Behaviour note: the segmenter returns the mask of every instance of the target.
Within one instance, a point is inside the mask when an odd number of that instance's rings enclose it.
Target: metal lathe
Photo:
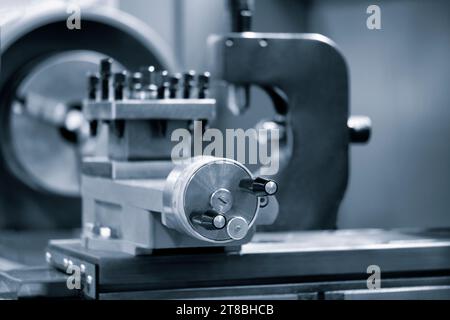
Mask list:
[[[351,144],[369,144],[372,128],[370,117],[350,114],[350,66],[334,40],[316,33],[273,33],[252,31],[254,1],[226,1],[231,25],[229,32],[209,35],[205,52],[207,70],[180,70],[174,53],[154,31],[121,10],[106,10],[102,5],[82,8],[81,30],[66,29],[67,14],[63,5],[30,12],[2,26],[0,94],[0,216],[13,211],[0,234],[0,299],[64,298],[75,299],[431,299],[450,299],[450,233],[448,229],[337,229],[337,216],[349,182]],[[254,116],[245,130],[233,132],[237,142],[229,144],[228,125],[242,120],[251,108],[255,86],[267,96],[273,109],[271,118]],[[379,274],[380,282],[370,280]],[[224,109],[232,116],[223,117]],[[264,155],[272,160],[264,163]]]

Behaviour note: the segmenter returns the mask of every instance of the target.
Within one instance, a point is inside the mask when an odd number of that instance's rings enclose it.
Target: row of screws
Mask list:
[[[151,66],[141,68],[139,72],[129,73],[126,71],[112,73],[113,59],[103,59],[100,63],[100,70],[99,74],[92,74],[88,76],[88,98],[91,100],[97,100],[99,95],[101,100],[110,100],[111,96],[116,100],[123,100],[126,96],[130,99],[140,99],[144,100],[151,99],[174,99],[178,98],[189,99],[195,97],[194,92],[196,88],[196,95],[198,99],[207,99],[210,85],[210,74],[206,72],[197,76],[194,71],[190,71],[183,74],[175,74],[171,75],[166,71],[156,71],[155,67]]]

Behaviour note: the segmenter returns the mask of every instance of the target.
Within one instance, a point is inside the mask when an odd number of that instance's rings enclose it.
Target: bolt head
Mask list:
[[[215,210],[220,213],[227,213],[232,208],[233,202],[233,197],[230,191],[226,189],[222,188],[217,190],[211,195],[210,200],[210,204],[214,210]]]
[[[268,45],[268,44],[267,40],[263,39],[260,39],[259,41],[259,45],[263,48],[267,47]]]
[[[243,239],[247,235],[249,228],[247,221],[244,218],[240,217],[235,217],[230,220],[227,226],[227,232],[230,238],[234,240],[239,240]]]
[[[88,82],[90,87],[96,87],[100,81],[99,75],[97,74],[92,74],[88,75]]]
[[[177,86],[179,84],[181,77],[181,75],[179,74],[175,74],[169,77],[169,83],[173,86]]]
[[[127,76],[126,70],[122,72],[116,73],[114,75],[114,80],[116,84],[124,84],[126,80]]]
[[[186,85],[191,84],[192,80],[193,81],[195,77],[195,71],[191,70],[183,74],[183,80]]]
[[[200,87],[204,87],[208,86],[210,79],[210,74],[209,72],[205,72],[205,73],[198,76],[198,84]]]
[[[107,227],[100,227],[99,231],[99,235],[103,238],[104,238],[108,239],[112,237],[112,232],[111,228]]]
[[[218,229],[223,229],[225,227],[226,223],[226,218],[222,215],[216,215],[218,216],[214,217],[213,222],[214,227]]]
[[[100,74],[103,76],[109,76],[111,73],[112,68],[113,60],[109,58],[105,59],[102,59],[100,63]]]
[[[234,45],[234,41],[231,39],[229,39],[225,41],[225,45],[228,47],[232,47]]]
[[[273,181],[269,181],[265,186],[265,192],[269,195],[273,195],[277,192],[278,188],[278,187],[277,183]]]

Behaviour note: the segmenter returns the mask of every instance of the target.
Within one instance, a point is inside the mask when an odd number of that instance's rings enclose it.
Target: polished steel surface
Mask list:
[[[102,102],[88,102],[84,109],[84,113],[87,119],[94,120],[113,120],[117,119],[126,120],[167,119],[179,120],[212,119],[215,115],[215,99],[191,99],[187,100],[181,99],[165,99],[163,100],[133,100]]]
[[[215,287],[217,291],[226,290],[224,286],[239,286],[238,292],[256,292],[260,287],[260,294],[286,293],[288,288],[294,289],[296,283],[308,291],[321,293],[339,290],[364,289],[368,278],[367,267],[376,264],[380,266],[382,283],[386,288],[420,287],[449,285],[449,281],[439,277],[450,276],[450,233],[448,229],[432,230],[372,230],[368,229],[313,232],[267,233],[257,235],[252,242],[243,246],[240,252],[182,251],[138,258],[125,253],[87,250],[80,245],[79,240],[51,242],[49,250],[66,257],[76,257],[98,266],[99,295],[103,287],[114,288],[124,288],[142,297],[146,294],[152,296],[151,291],[169,289],[176,295],[182,293],[172,289],[185,289],[196,291],[200,295],[201,287]],[[201,266],[203,272],[189,272]]]

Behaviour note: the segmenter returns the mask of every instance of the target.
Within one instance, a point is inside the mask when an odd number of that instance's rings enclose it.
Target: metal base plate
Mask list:
[[[257,234],[253,242],[243,246],[240,252],[226,252],[214,250],[193,252],[194,251],[173,250],[158,252],[152,255],[135,257],[124,253],[88,250],[83,247],[79,240],[62,240],[50,242],[48,249],[51,258],[50,265],[65,271],[68,263],[85,265],[86,273],[85,278],[90,277],[90,283],[85,290],[86,297],[97,298],[116,294],[123,295],[133,292],[155,292],[168,289],[179,290],[196,288],[262,285],[330,281],[357,280],[367,279],[367,266],[378,265],[384,278],[436,275],[450,275],[450,230],[408,231],[355,230],[350,231],[278,233]]]

